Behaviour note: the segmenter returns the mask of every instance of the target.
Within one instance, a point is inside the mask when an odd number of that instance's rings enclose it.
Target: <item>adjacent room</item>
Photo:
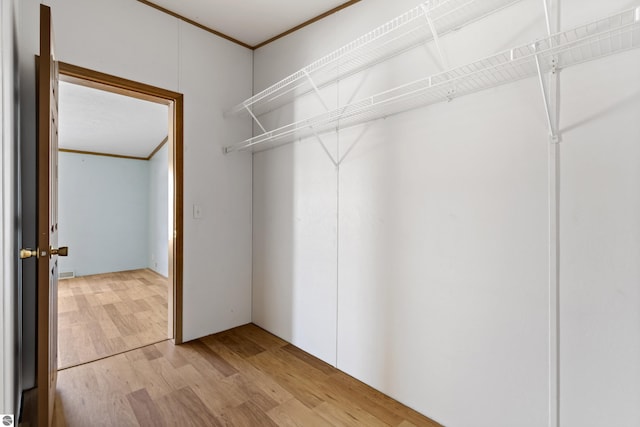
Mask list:
[[[161,426],[640,427],[640,0],[195,0],[2,0],[2,225],[2,298],[0,414],[22,426]]]
[[[168,255],[169,213],[168,108],[164,105],[61,80],[59,86],[59,117],[58,190],[59,240],[72,248],[69,255],[59,259],[58,310],[58,368],[64,369],[168,339]]]

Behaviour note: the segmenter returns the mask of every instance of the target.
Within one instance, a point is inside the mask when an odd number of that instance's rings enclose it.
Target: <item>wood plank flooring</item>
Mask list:
[[[146,269],[96,275],[60,280],[58,287],[58,367],[61,369],[101,358],[167,339],[167,293],[168,279]]]
[[[250,324],[178,346],[166,341],[59,372],[54,425],[74,427],[97,426],[301,426],[307,427],[322,426],[440,426],[434,422],[254,325]]]

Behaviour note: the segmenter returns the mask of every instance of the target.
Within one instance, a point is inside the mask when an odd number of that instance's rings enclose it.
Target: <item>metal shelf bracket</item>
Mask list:
[[[431,32],[433,37],[433,41],[437,51],[440,62],[441,68],[443,70],[449,69],[448,63],[443,53],[440,43],[439,36],[433,21],[430,16],[430,9],[423,3],[420,5],[422,9],[429,28]]]
[[[556,121],[552,117],[551,113],[552,109],[548,95],[547,85],[545,83],[544,78],[541,67],[539,54],[535,54],[535,61],[537,72],[538,81],[540,86],[541,93],[544,106],[549,134],[550,141],[553,143],[558,143],[560,140],[557,127],[554,122]],[[536,43],[535,48],[537,52],[538,46]]]
[[[330,111],[329,107],[328,106],[324,99],[317,86],[310,75],[305,69],[304,73],[313,89],[317,97],[325,109],[325,111]]]
[[[339,161],[336,161],[333,156],[329,151],[324,141],[317,132],[316,133],[314,129],[313,133],[316,139],[319,143],[323,149],[324,152],[334,165],[337,169],[339,166]]]
[[[256,123],[259,126],[263,133],[266,133],[267,131],[256,116],[254,114],[249,106],[245,105],[244,104],[244,108],[245,108]]]

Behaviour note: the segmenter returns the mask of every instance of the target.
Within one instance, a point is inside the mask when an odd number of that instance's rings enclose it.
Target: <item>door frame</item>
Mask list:
[[[157,103],[168,106],[170,119],[168,136],[169,158],[169,198],[172,202],[172,208],[170,212],[173,224],[173,233],[169,233],[169,282],[172,286],[172,292],[168,292],[168,319],[169,323],[168,330],[175,344],[183,344],[183,229],[184,225],[183,208],[183,186],[184,182],[183,169],[183,131],[184,127],[183,108],[183,94],[141,83],[77,66],[59,61],[59,80]]]

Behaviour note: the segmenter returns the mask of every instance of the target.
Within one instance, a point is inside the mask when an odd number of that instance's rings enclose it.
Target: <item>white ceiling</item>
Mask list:
[[[59,88],[59,148],[147,158],[168,134],[169,119],[167,106],[87,87],[60,81]]]
[[[346,2],[346,0],[188,0],[150,0],[155,4],[207,27],[223,33],[249,45],[254,46],[286,31],[306,21],[324,13]]]

